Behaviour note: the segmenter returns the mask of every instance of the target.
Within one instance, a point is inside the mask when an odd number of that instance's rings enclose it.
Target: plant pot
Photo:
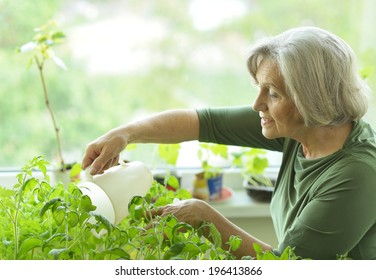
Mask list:
[[[52,173],[51,182],[57,184],[57,183],[61,183],[65,186],[69,186],[68,185],[71,181],[70,174],[70,170],[53,170]]]
[[[217,200],[221,198],[221,196],[223,185],[223,174],[220,174],[215,177],[207,179],[207,181],[209,192],[210,200]]]
[[[66,167],[63,169],[58,167],[54,167],[52,171],[52,178],[51,178],[53,183],[61,183],[65,186],[68,186],[70,182],[79,181],[80,179],[81,166],[79,164],[75,163],[69,163],[64,165]]]
[[[246,181],[243,182],[243,187],[244,187],[248,195],[253,199],[260,202],[270,202],[271,200],[274,188],[273,186],[257,186],[251,185]]]
[[[201,172],[196,174],[194,182],[194,186],[192,195],[197,198],[205,200],[213,200],[211,201],[217,200],[221,198],[221,196],[223,185],[223,174],[219,174],[211,178],[205,178],[205,176],[204,172]]]

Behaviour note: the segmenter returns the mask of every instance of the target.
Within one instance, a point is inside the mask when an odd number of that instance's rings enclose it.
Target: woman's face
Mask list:
[[[259,92],[252,106],[255,111],[258,111],[261,118],[262,133],[266,138],[270,139],[282,137],[287,137],[298,140],[303,135],[305,126],[304,122],[295,105],[288,95],[286,94],[285,85],[282,77],[279,73],[279,69],[276,63],[272,60],[268,59],[264,59],[258,68],[256,75],[257,83],[259,87]]]

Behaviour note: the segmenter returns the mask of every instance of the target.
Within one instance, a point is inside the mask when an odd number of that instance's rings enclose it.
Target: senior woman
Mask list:
[[[192,140],[260,148],[282,152],[283,157],[271,204],[271,213],[279,245],[275,248],[237,227],[204,201],[193,199],[160,208],[156,214],[163,215],[171,214],[195,227],[205,221],[214,223],[220,232],[225,243],[231,235],[239,235],[243,241],[241,248],[234,253],[239,257],[249,255],[255,256],[252,243],[258,242],[265,250],[283,251],[287,246],[295,247],[296,255],[317,259],[334,259],[338,254],[346,254],[355,259],[376,259],[376,147],[374,130],[362,118],[367,110],[367,87],[357,73],[355,57],[350,47],[340,38],[324,30],[313,27],[304,27],[289,30],[277,36],[262,40],[251,49],[248,60],[248,68],[253,79],[259,88],[259,92],[252,106],[227,107],[192,110],[170,110],[115,128],[88,145],[82,163],[83,168],[91,166],[91,174],[100,173],[118,162],[120,152],[130,143],[173,143]]]

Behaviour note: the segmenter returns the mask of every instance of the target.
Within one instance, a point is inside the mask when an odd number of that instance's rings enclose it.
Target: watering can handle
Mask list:
[[[89,167],[85,169],[84,172],[86,180],[90,182],[94,182],[93,174],[92,176],[90,173],[90,167]],[[127,165],[124,161],[120,160],[119,159],[119,164],[124,167],[128,166]]]

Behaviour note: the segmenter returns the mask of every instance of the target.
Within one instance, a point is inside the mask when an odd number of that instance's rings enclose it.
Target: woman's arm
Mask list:
[[[159,113],[141,120],[129,123],[113,129],[89,144],[88,145],[82,161],[82,168],[85,169],[91,165],[90,173],[93,175],[101,173],[110,167],[117,164],[119,159],[119,155],[129,143],[175,143],[193,140],[197,140],[199,135],[199,121],[196,111],[191,109],[171,110]]]
[[[151,213],[153,217],[158,215],[162,216],[171,214],[175,216],[179,221],[188,223],[197,229],[203,222],[213,223],[214,225],[221,234],[222,240],[222,247],[226,250],[230,249],[226,243],[229,239],[231,235],[238,236],[242,239],[242,244],[238,250],[232,253],[239,259],[244,256],[248,256],[257,257],[253,247],[253,243],[257,243],[262,247],[264,251],[272,250],[271,246],[252,236],[231,222],[219,212],[204,201],[196,199],[190,199],[188,200],[184,200],[177,203],[167,205],[159,208],[155,213]],[[204,232],[205,236],[210,240],[209,232]]]
[[[268,139],[264,137],[262,133],[261,120],[258,112],[254,111],[250,106],[232,106],[226,107],[205,108],[197,110],[200,126],[199,141],[204,142],[209,142],[230,145],[258,148],[282,152],[283,148],[284,140],[283,138],[275,139]]]

